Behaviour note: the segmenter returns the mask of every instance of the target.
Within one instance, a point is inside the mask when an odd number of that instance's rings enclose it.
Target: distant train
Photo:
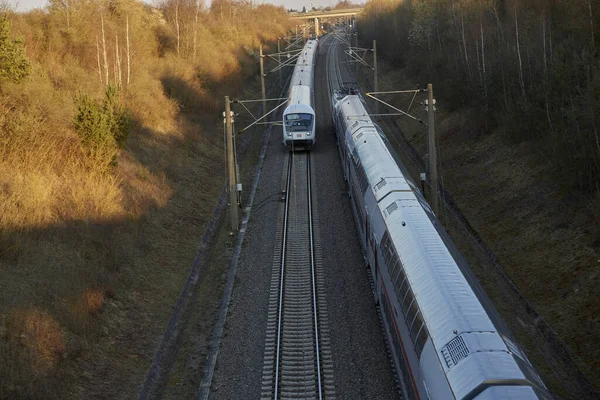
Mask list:
[[[495,310],[473,277],[467,271],[468,267],[417,188],[399,166],[386,146],[382,133],[369,117],[361,98],[356,92],[336,90],[332,99],[334,123],[345,177],[349,185],[351,201],[366,259],[375,284],[375,296],[380,308],[388,341],[404,395],[411,399],[552,399],[544,384],[523,352],[514,341]]]
[[[318,46],[318,40],[308,40],[299,56],[294,69],[290,83],[288,101],[287,106],[283,113],[283,144],[292,149],[312,147],[316,142],[316,127],[314,107],[314,70]]]

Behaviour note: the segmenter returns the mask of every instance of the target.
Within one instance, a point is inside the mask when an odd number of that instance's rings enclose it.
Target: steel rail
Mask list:
[[[314,236],[310,152],[297,156],[289,156],[286,189],[286,197],[284,211],[279,283],[278,314],[273,399],[302,396],[323,399],[324,384],[323,384],[319,327],[319,311],[317,295],[317,279]],[[304,339],[306,334],[311,329],[313,334],[314,359],[306,352],[310,342]],[[298,190],[292,187],[297,177],[301,176],[303,168],[306,168],[306,181],[301,183]],[[303,252],[309,251],[307,260],[303,262]],[[295,170],[294,158],[298,158],[298,170]],[[308,248],[301,242],[308,236]],[[288,229],[292,229],[291,237],[288,233]],[[297,219],[304,214],[305,219]],[[290,218],[295,218],[296,225]],[[299,352],[301,359],[297,359]],[[309,372],[313,368],[314,373]]]
[[[281,340],[281,330],[283,306],[284,273],[285,269],[285,257],[287,237],[288,212],[289,208],[289,200],[290,198],[289,193],[291,185],[291,181],[293,162],[293,157],[289,158],[286,188],[286,195],[283,226],[283,235],[281,253],[281,272],[280,279],[279,302],[278,322],[277,333],[275,376],[275,387],[274,396],[277,400],[278,394],[279,376]]]
[[[311,170],[310,155],[307,155],[307,176],[308,198],[309,224],[311,267],[311,273],[312,283],[314,319],[316,356],[319,399],[322,399],[321,365],[320,364],[319,337],[318,311],[317,304],[317,292],[315,274],[315,253],[314,249],[313,226],[312,205],[311,182]]]

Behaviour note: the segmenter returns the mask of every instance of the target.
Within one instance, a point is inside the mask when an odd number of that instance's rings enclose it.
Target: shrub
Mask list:
[[[106,91],[103,110],[107,118],[108,128],[117,145],[122,148],[128,135],[130,126],[130,119],[128,113],[121,104],[118,95],[117,90],[111,86],[109,86]]]
[[[0,81],[7,80],[17,83],[26,78],[31,72],[31,64],[25,53],[22,44],[22,38],[11,39],[11,25],[6,14],[0,17]]]
[[[86,94],[79,95],[75,100],[77,111],[74,121],[74,127],[85,145],[92,150],[107,149],[123,146],[129,132],[130,123],[128,114],[120,103],[117,91],[114,87],[109,86],[106,91],[104,100],[100,103],[92,99]]]

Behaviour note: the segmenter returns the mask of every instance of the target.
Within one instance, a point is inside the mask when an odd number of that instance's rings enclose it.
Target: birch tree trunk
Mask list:
[[[71,20],[70,16],[71,12],[71,4],[69,0],[66,0],[65,3],[66,12],[67,28],[70,29],[70,20]]]
[[[129,88],[130,84],[130,70],[131,72],[130,63],[130,47],[129,32],[129,28],[128,15],[126,18],[126,43],[127,63],[127,78],[126,82],[127,84],[127,88]]]
[[[483,77],[481,59],[480,54],[479,41],[477,40],[475,40],[476,48],[476,54],[477,60],[476,58],[477,64],[477,70],[479,78],[479,81],[482,85],[483,83]]]
[[[117,87],[121,89],[122,83],[122,75],[121,62],[121,58],[119,50],[118,34],[115,35],[116,47],[116,51],[115,49],[116,56],[117,76],[116,80],[117,82]]]
[[[177,52],[178,58],[180,55],[180,29],[178,15],[179,1],[177,0],[176,4],[175,15],[176,32],[177,38]]]
[[[481,45],[481,55],[482,61],[483,83],[484,94],[485,106],[486,111],[488,107],[487,79],[486,71],[485,56],[485,46],[483,26],[481,21],[480,19],[480,23]]]
[[[115,47],[115,51],[113,59],[113,72],[114,86],[117,87],[118,87],[118,80],[117,61],[117,53],[118,49],[119,48]]]
[[[518,20],[518,11],[515,3],[515,18],[516,40],[516,48],[518,57],[519,75],[519,79],[522,95],[525,102],[526,102],[526,98],[524,81],[523,74],[522,65],[522,61],[520,49],[519,35]]]
[[[543,65],[544,83],[545,89],[544,87],[545,102],[546,114],[549,125],[551,131],[553,131],[553,126],[552,122],[549,108],[548,85],[548,74],[547,61],[546,38],[546,16],[544,11],[542,14],[542,25],[543,57]]]
[[[550,62],[552,65],[553,61],[553,55],[552,36],[552,28],[551,19],[548,28],[549,32],[548,33],[549,49],[550,57]]]
[[[546,39],[546,23],[545,12],[543,12],[541,17],[542,21],[542,37],[543,47],[542,45],[543,51],[543,65],[544,77],[547,78],[547,60]]]
[[[97,57],[97,64],[99,79],[102,86],[103,83],[102,74],[101,69],[102,71],[100,60],[100,51],[98,38],[96,35],[96,39]]]
[[[194,23],[193,38],[193,62],[196,62],[197,52],[197,38],[198,18],[200,5],[200,1],[196,0],[195,19]]]
[[[594,33],[593,16],[591,0],[588,0],[589,20],[590,23],[591,39],[592,52],[595,53],[595,37]]]
[[[109,69],[107,57],[107,51],[105,37],[103,14],[101,14],[102,37],[103,56],[105,75],[105,83],[107,87],[109,84]]]
[[[465,39],[464,24],[464,15],[461,15],[461,22],[462,38],[464,53],[465,61],[467,69],[467,72],[470,80],[472,80],[472,76],[469,62],[467,48],[467,44]]]

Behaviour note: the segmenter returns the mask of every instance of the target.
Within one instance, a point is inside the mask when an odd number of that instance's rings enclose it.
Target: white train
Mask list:
[[[404,393],[410,399],[550,399],[550,394],[524,353],[516,344],[477,283],[465,271],[466,265],[419,191],[394,160],[386,145],[379,128],[371,121],[359,96],[353,92],[336,91],[332,98],[334,123],[345,176],[349,184],[351,201],[366,257],[375,285],[375,295],[380,307],[388,341]]]
[[[288,102],[283,114],[283,144],[291,149],[313,146],[316,142],[315,132],[316,128],[314,106],[314,70],[318,46],[318,40],[308,40],[305,45],[297,61],[291,78],[289,90]]]

